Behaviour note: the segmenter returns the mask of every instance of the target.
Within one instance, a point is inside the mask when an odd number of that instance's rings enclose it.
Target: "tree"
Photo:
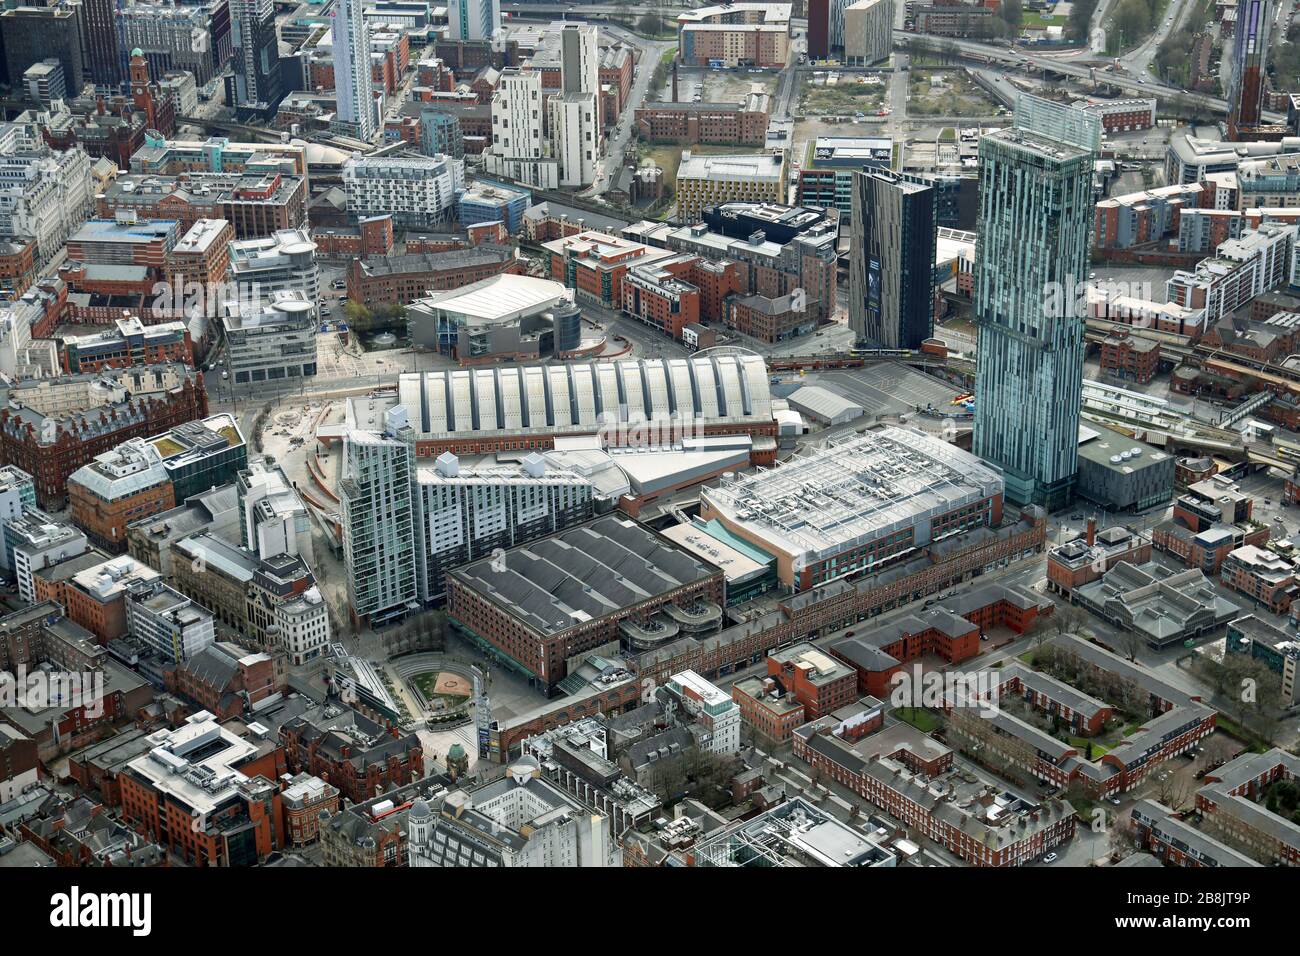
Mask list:
[[[1118,641],[1125,653],[1129,661],[1135,661],[1137,653],[1141,645],[1142,641],[1140,634],[1136,631],[1130,630],[1124,630],[1119,636]]]
[[[1091,25],[1091,19],[1097,4],[1097,0],[1076,0],[1072,4],[1065,32],[1067,39],[1076,43],[1087,41],[1090,37]]]
[[[1225,734],[1213,733],[1202,745],[1202,752],[1201,757],[1203,768],[1207,770],[1216,768],[1231,759],[1236,754],[1236,748]]]
[[[647,11],[637,22],[637,32],[648,36],[656,36],[663,32],[663,20],[657,11]]]
[[[1018,28],[1022,25],[1023,19],[1023,0],[1004,0],[1001,6],[1001,15],[1007,26],[1014,28]]]
[[[1152,26],[1152,11],[1146,0],[1120,0],[1111,17],[1111,25],[1119,36],[1121,44],[1132,41],[1149,33]]]
[[[1174,765],[1171,763],[1156,772],[1154,790],[1156,801],[1177,811],[1183,809],[1188,802],[1192,794],[1192,788],[1181,778]]]
[[[359,302],[348,300],[344,306],[344,314],[351,330],[359,332],[370,331],[373,325],[374,314],[371,309]]]

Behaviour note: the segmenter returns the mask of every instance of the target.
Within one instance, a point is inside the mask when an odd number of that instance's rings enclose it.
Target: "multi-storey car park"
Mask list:
[[[1003,485],[1000,474],[968,453],[923,433],[891,427],[832,442],[815,454],[798,457],[778,469],[740,477],[701,491],[701,518],[719,520],[729,531],[776,557],[779,580],[790,589],[801,592],[849,575],[871,571],[914,554],[920,548],[980,526],[997,526],[1001,521]]]

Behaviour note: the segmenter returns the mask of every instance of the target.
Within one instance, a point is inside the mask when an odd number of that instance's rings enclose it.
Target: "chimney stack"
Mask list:
[[[1095,517],[1089,517],[1087,521],[1086,540],[1087,545],[1091,547],[1095,545],[1096,521]]]

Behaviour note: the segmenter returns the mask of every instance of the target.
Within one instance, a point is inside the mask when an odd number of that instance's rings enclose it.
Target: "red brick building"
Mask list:
[[[653,103],[635,109],[633,122],[640,138],[649,142],[683,144],[719,144],[760,147],[764,145],[769,118],[768,96],[752,95],[740,104],[702,103]]]
[[[159,464],[155,469],[143,468],[141,472],[127,480],[131,485],[130,490],[121,491],[124,482],[113,482],[92,463],[70,476],[68,484],[68,496],[72,521],[82,529],[93,544],[109,553],[124,553],[127,548],[126,527],[128,523],[151,516],[176,506],[170,475]]]
[[[1155,376],[1159,367],[1159,343],[1149,339],[1138,339],[1121,329],[1109,333],[1100,345],[1100,366],[1103,373],[1111,377],[1140,384],[1148,384]]]
[[[803,705],[808,719],[813,720],[849,703],[856,697],[856,676],[852,669],[843,666],[812,645],[804,643],[776,652],[767,658],[767,676],[779,683],[786,691]]]
[[[970,865],[989,867],[1016,866],[1027,864],[1074,837],[1077,815],[1068,802],[1057,798],[1027,809],[1013,828],[1000,827],[951,802],[936,799],[917,774],[924,773],[927,782],[932,773],[910,767],[894,741],[889,741],[876,751],[861,753],[846,745],[832,734],[818,733],[814,724],[795,735],[793,755],[807,762],[809,766],[889,814],[910,830],[941,845]]]
[[[857,697],[857,677],[855,672],[810,643],[801,643],[769,655],[766,660],[768,676],[749,678],[733,685],[732,698],[740,708],[742,719],[762,735],[777,742],[790,741],[796,728],[811,720],[815,720],[849,703]]]
[[[208,415],[208,399],[201,372],[174,365],[133,367],[131,375],[147,386],[149,394],[138,397],[128,395],[120,402],[56,416],[46,416],[33,407],[14,407],[23,401],[21,389],[10,389],[10,406],[0,410],[0,464],[13,464],[34,476],[38,503],[47,510],[59,510],[67,499],[67,482],[71,474],[97,456],[130,439],[154,436],[174,427]],[[60,383],[59,379],[42,380],[48,386]],[[174,374],[177,384],[166,387]]]
[[[781,743],[791,740],[796,729],[806,722],[806,712],[803,704],[791,695],[785,694],[772,678],[751,677],[738,682],[732,686],[732,699],[739,708],[743,722],[756,733],[770,740]]]
[[[631,269],[622,280],[623,301],[622,306],[624,313],[677,340],[681,340],[683,327],[700,321],[700,290],[687,280],[695,257],[680,256],[647,266]]]
[[[313,230],[311,236],[317,247],[317,255],[324,258],[352,258],[364,256],[390,256],[394,247],[394,235],[392,215],[387,214],[361,218],[356,226],[319,228]],[[407,253],[422,250],[411,250],[408,245]]]
[[[1290,609],[1298,591],[1294,566],[1290,561],[1272,552],[1250,545],[1246,545],[1231,552],[1222,560],[1220,576],[1223,583],[1268,608],[1273,614],[1284,614]]]
[[[309,773],[336,787],[341,795],[353,803],[360,803],[388,790],[419,780],[426,774],[423,749],[418,737],[413,733],[403,735],[396,727],[386,728],[352,710],[334,720],[314,722],[302,717],[292,719],[281,728],[280,737],[291,773]]]
[[[1119,562],[1128,562],[1137,565],[1146,564],[1151,558],[1152,543],[1150,537],[1133,533],[1126,528],[1114,526],[1097,533],[1095,519],[1090,518],[1084,535],[1070,540],[1048,552],[1047,563],[1048,589],[1068,597],[1074,589],[1098,579]]]
[[[951,596],[942,603],[879,625],[851,629],[827,645],[828,652],[850,666],[857,674],[858,692],[883,699],[889,696],[895,674],[903,671],[905,665],[931,654],[941,657],[953,665],[980,654],[980,638],[986,630],[1003,627],[1022,633],[1051,611],[1052,604],[1018,588],[994,585]]]
[[[218,724],[210,713],[198,712],[176,729],[157,732],[152,751],[130,762],[129,771],[120,777],[123,820],[194,867],[254,866],[285,845],[281,799],[276,781],[287,771],[283,751],[272,742],[239,735]]]
[[[35,277],[35,239],[15,237],[0,241],[0,288],[4,289],[14,298],[21,296],[31,285]]]
[[[858,635],[856,630],[847,631],[842,640],[827,645],[829,652],[852,667],[857,676],[858,693],[887,699],[891,690],[893,675],[903,670],[904,664],[931,654],[940,656],[953,665],[979,654],[980,627],[940,606],[904,617]]]
[[[1269,808],[1266,802],[1266,790],[1282,781],[1295,782],[1300,776],[1300,758],[1276,747],[1263,754],[1245,753],[1205,776],[1206,785],[1196,793],[1196,808],[1201,813],[1202,829],[1211,835],[1235,847],[1241,847],[1248,856],[1265,865],[1300,867],[1300,827],[1292,820]]]
[[[281,795],[281,803],[284,814],[284,832],[287,845],[293,847],[314,843],[319,839],[321,831],[321,813],[331,816],[339,811],[339,789],[309,774],[299,774],[286,783]]]
[[[168,254],[166,268],[167,280],[173,289],[179,289],[187,296],[193,291],[212,289],[224,281],[230,260],[229,243],[236,238],[233,226],[225,219],[201,219],[191,224]]]
[[[817,305],[805,303],[796,309],[794,296],[786,294],[776,298],[759,295],[732,298],[727,302],[726,324],[741,333],[769,343],[779,342],[810,331],[816,324]]]
[[[205,649],[190,659],[166,668],[163,675],[167,690],[194,702],[221,721],[239,717],[247,706],[256,707],[286,689],[286,679],[283,664],[268,654],[250,652],[240,655],[231,653],[228,645],[216,644]]]
[[[660,646],[660,636],[671,624],[677,634],[711,634],[721,626],[725,584],[722,569],[701,563],[690,552],[647,527],[623,518],[608,516],[570,528],[534,544],[506,551],[504,560],[517,578],[513,585],[529,596],[543,589],[534,574],[552,577],[546,592],[571,585],[581,591],[584,615],[548,616],[529,612],[521,604],[501,600],[492,581],[497,575],[488,557],[447,572],[447,614],[458,631],[494,658],[500,659],[541,687],[551,688],[567,675],[567,662],[576,655],[617,640],[642,650]],[[671,571],[661,562],[653,572],[644,558],[649,553],[672,559]],[[557,547],[574,556],[562,566],[554,562]],[[636,593],[616,580],[619,573],[637,585]],[[523,552],[548,556],[546,560],[530,560]]]
[[[430,292],[456,288],[501,274],[523,274],[523,263],[514,247],[484,244],[479,246],[437,253],[355,259],[350,264],[347,277],[348,299],[371,308],[392,303],[408,304]]]
[[[666,251],[597,231],[585,230],[543,243],[543,248],[549,256],[551,278],[574,290],[579,301],[590,301],[612,309],[622,309],[627,299],[623,286],[624,278],[630,269],[653,265],[674,257]]]

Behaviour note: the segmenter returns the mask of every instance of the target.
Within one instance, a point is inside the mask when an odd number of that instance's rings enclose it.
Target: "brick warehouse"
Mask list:
[[[633,648],[654,648],[680,633],[708,633],[721,627],[724,592],[723,570],[706,566],[685,549],[644,526],[623,518],[605,517],[489,558],[447,572],[447,608],[450,622],[467,637],[550,693],[567,674],[567,659],[613,641],[624,641]]]
[[[433,253],[381,258],[353,259],[348,268],[347,291],[349,300],[371,307],[392,303],[408,304],[434,291],[456,288],[501,274],[523,274],[522,263],[514,247],[483,244],[476,247]]]
[[[765,93],[748,95],[744,102],[733,104],[709,103],[655,103],[637,108],[634,115],[634,124],[640,138],[650,142],[677,143],[689,145],[694,143],[763,146],[769,121],[770,97]]]
[[[962,549],[920,558],[885,572],[853,581],[841,580],[809,592],[786,597],[773,612],[700,639],[681,639],[660,648],[631,655],[628,662],[633,673],[625,682],[592,688],[585,694],[563,697],[543,712],[494,732],[494,749],[498,758],[504,761],[523,739],[587,716],[603,713],[613,716],[638,704],[644,679],[665,683],[672,675],[689,669],[711,678],[738,668],[760,663],[773,651],[801,641],[818,639],[861,621],[942,591],[978,575],[990,566],[1043,550],[1046,524],[1041,517],[1030,517],[1013,527],[999,529],[992,539],[967,543]]]

